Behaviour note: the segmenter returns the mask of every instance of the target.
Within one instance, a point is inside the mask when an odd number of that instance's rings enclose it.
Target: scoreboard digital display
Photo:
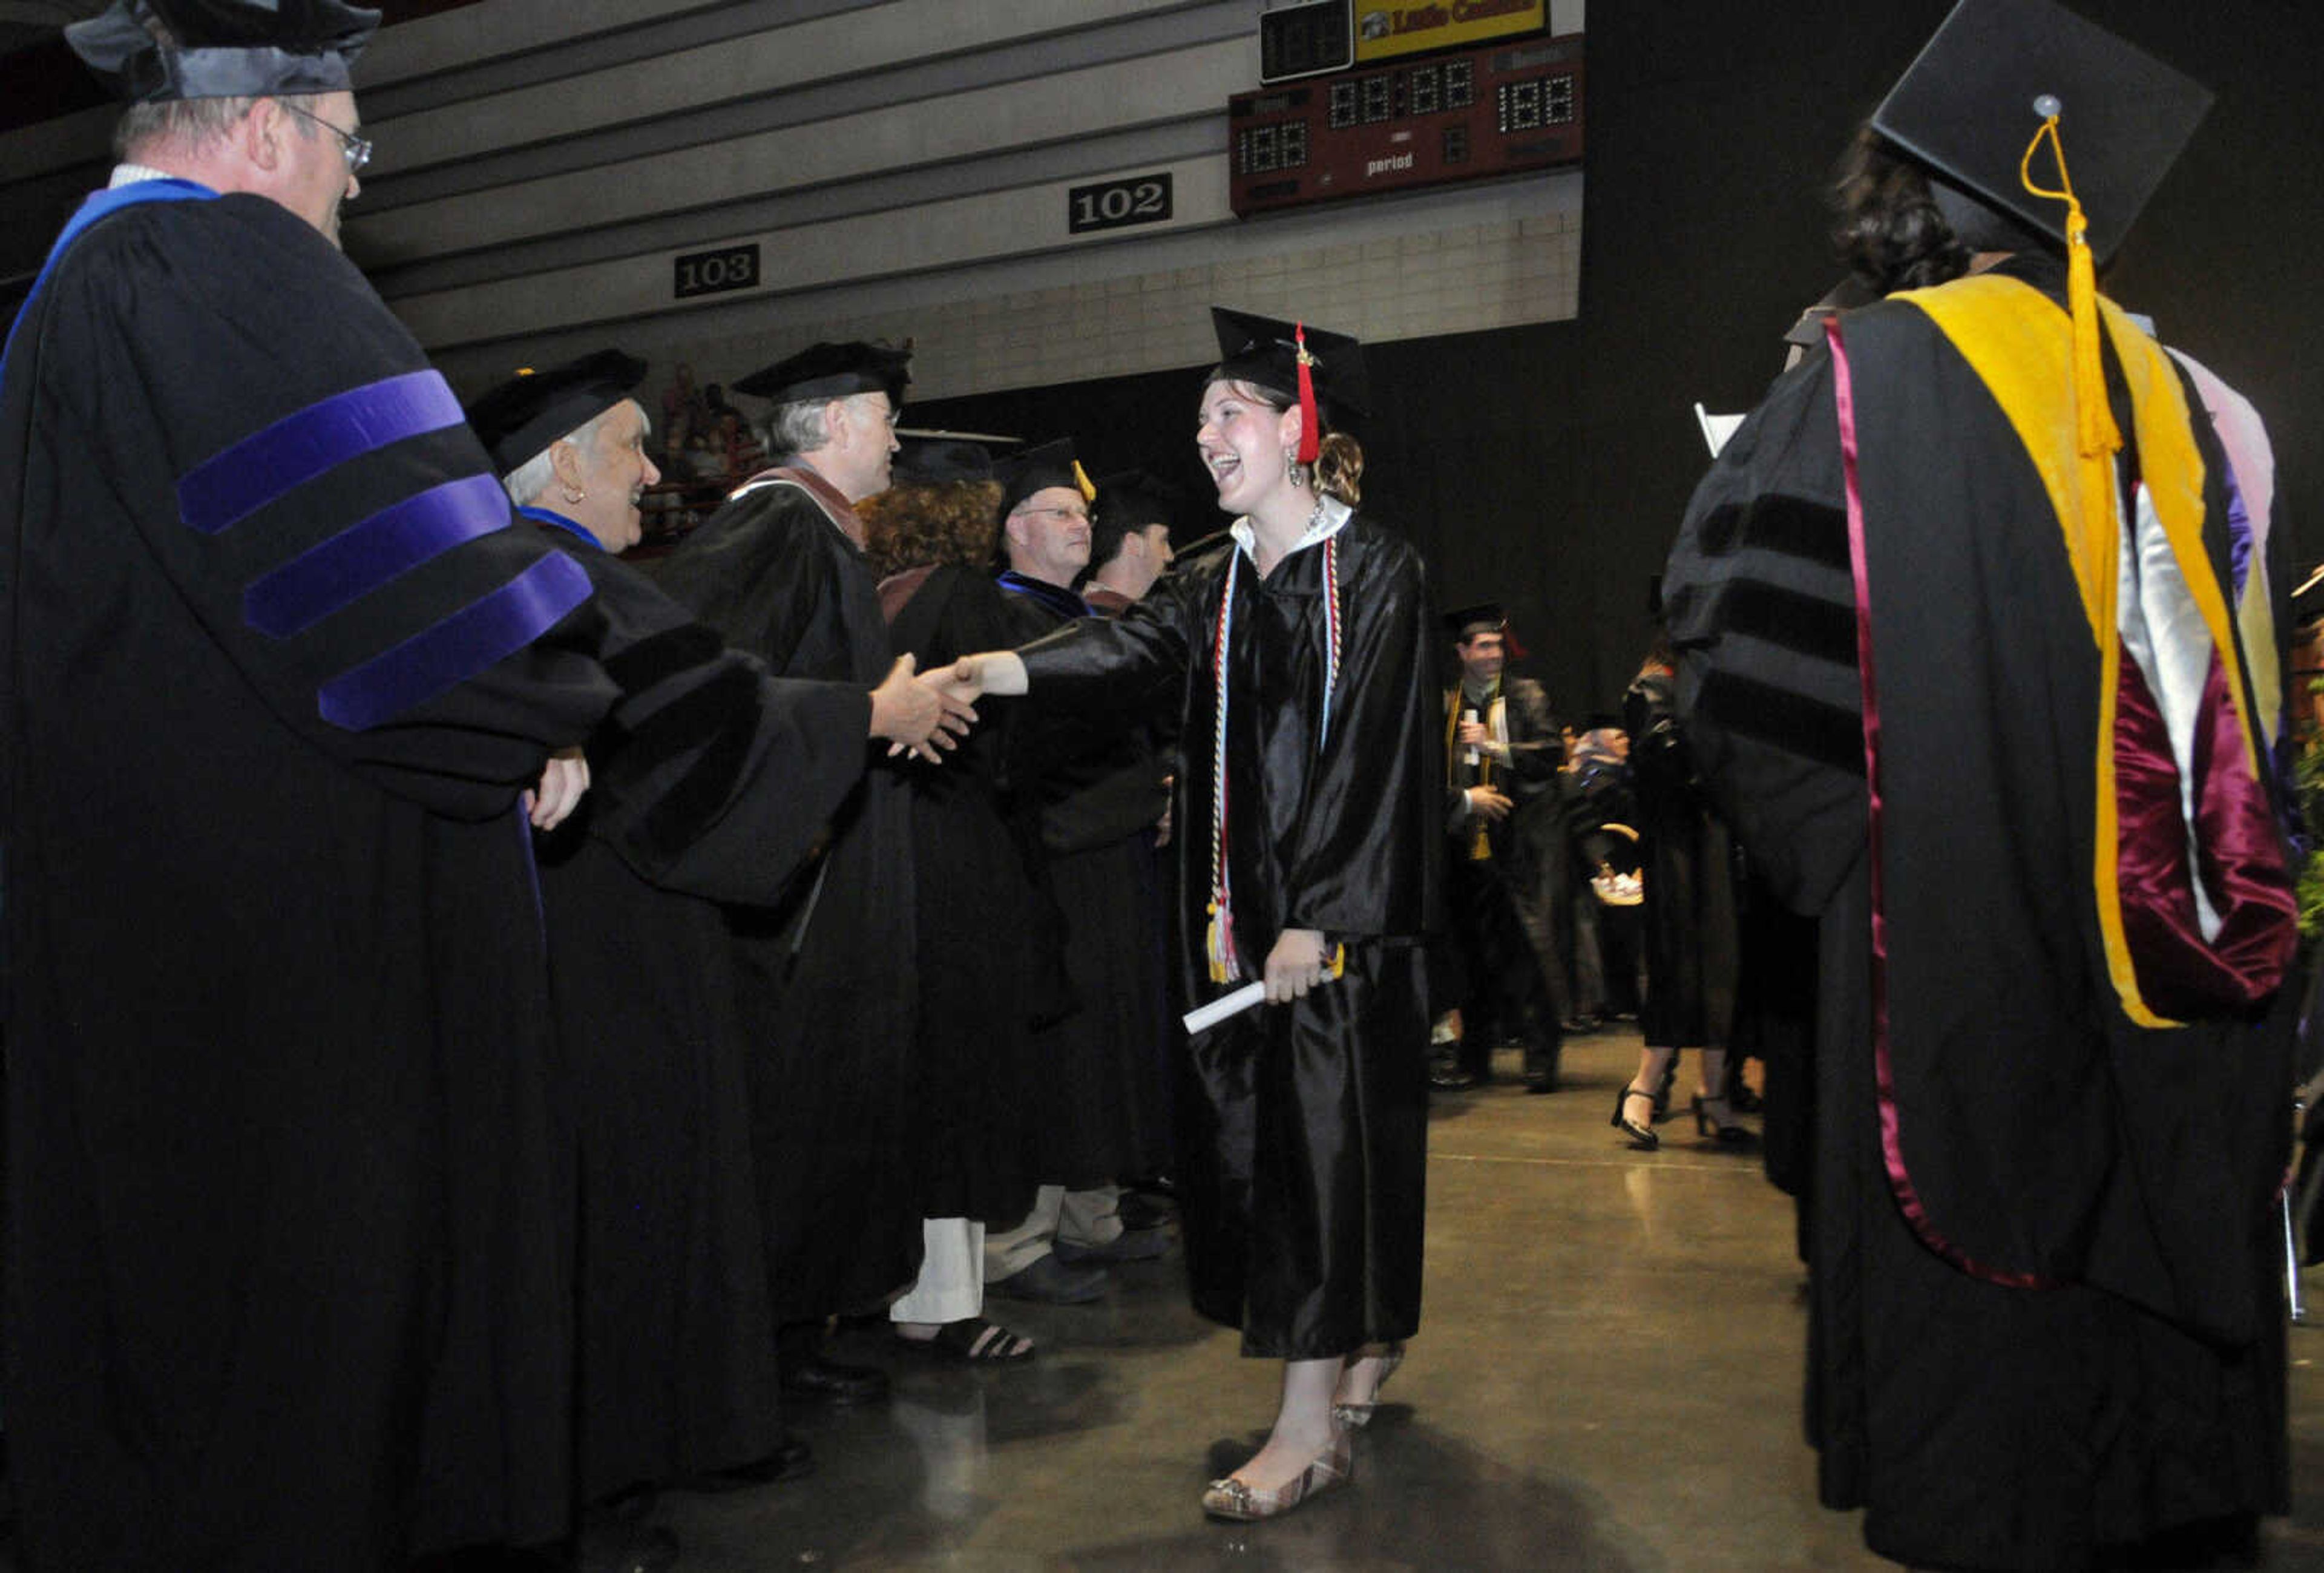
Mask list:
[[[1486,45],[1406,62],[1370,66],[1230,98],[1230,203],[1237,216],[1582,162],[1583,114],[1582,35]]]
[[[1348,69],[1356,60],[1351,0],[1312,0],[1263,13],[1259,19],[1260,82],[1270,83]]]

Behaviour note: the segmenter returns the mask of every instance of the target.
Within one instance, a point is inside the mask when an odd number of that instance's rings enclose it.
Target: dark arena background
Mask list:
[[[1784,364],[1783,332],[1839,278],[1828,242],[1823,184],[1852,130],[1950,8],[1937,0],[1749,6],[1677,1],[1592,7],[1588,35],[1588,149],[1579,319],[1388,344],[1368,352],[1380,412],[1366,425],[1367,492],[1423,545],[1444,606],[1492,596],[1506,602],[1534,670],[1569,714],[1612,703],[1635,671],[1650,633],[1646,592],[1707,458],[1691,407],[1746,411]],[[2243,391],[2268,420],[2280,466],[2280,509],[2309,565],[2324,493],[2324,367],[2314,352],[2324,321],[2312,282],[2324,236],[2324,205],[2307,195],[2305,172],[2324,166],[2324,118],[2313,113],[2310,77],[2324,47],[2324,12],[2286,0],[2191,7],[2172,0],[2099,0],[2080,9],[2210,86],[2220,99],[2101,282],[2104,289]],[[919,403],[913,422],[1033,434],[1071,430],[1108,466],[1144,463],[1176,477],[1194,496],[1181,538],[1215,525],[1188,439],[1197,389],[1192,376],[1152,375]]]

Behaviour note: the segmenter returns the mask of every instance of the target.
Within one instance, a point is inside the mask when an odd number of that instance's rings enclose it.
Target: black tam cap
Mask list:
[[[1158,525],[1175,532],[1176,516],[1186,499],[1184,489],[1143,469],[1133,469],[1099,477],[1093,500],[1091,562],[1093,568],[1107,564],[1120,552],[1124,536]]]
[[[118,0],[99,15],[69,24],[63,31],[71,48],[94,71],[115,79],[118,92],[134,103],[210,97],[309,95],[350,89],[352,66],[380,25],[381,12],[333,0]]]
[[[892,407],[900,410],[909,381],[910,342],[900,348],[860,341],[842,343],[822,342],[733,382],[732,390],[783,404],[830,400],[874,392],[885,392]]]
[[[647,374],[647,362],[610,347],[540,373],[521,375],[479,395],[466,409],[467,421],[492,457],[495,467],[504,477],[628,396]]]
[[[1445,630],[1457,641],[1463,642],[1480,633],[1505,633],[1508,621],[1504,608],[1499,603],[1486,602],[1444,613],[1442,621]]]
[[[960,434],[942,431],[898,431],[900,447],[891,464],[891,478],[899,483],[943,484],[992,480],[995,464],[984,441]]]
[[[1214,307],[1212,315],[1222,359],[1207,379],[1245,382],[1282,396],[1286,409],[1298,399],[1299,339],[1304,333],[1313,385],[1327,421],[1341,412],[1367,413],[1370,395],[1360,345],[1356,338],[1307,326]]]
[[[1093,499],[1096,490],[1078,463],[1071,440],[1058,440],[1010,457],[994,466],[995,476],[1003,488],[998,514],[1002,520],[1031,495],[1054,486],[1075,490],[1086,503]]]
[[[1140,530],[1154,524],[1173,525],[1177,508],[1185,502],[1185,490],[1143,469],[1133,469],[1098,477],[1093,505],[1110,528],[1117,525],[1125,530]]]
[[[2092,254],[2101,262],[2118,245],[2210,106],[2212,93],[2183,75],[2052,0],[1961,0],[1871,118],[1874,130],[1949,182],[2062,244],[2068,210],[2061,201],[2030,193],[2021,179],[2021,165],[2044,119],[2054,113],[2070,184],[2086,215]],[[2034,156],[2030,171],[2037,185],[2058,188],[2057,159],[2046,146]]]

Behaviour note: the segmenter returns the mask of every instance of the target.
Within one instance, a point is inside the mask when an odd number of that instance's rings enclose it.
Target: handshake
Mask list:
[[[948,667],[916,676],[913,657],[900,656],[886,681],[873,692],[872,735],[890,740],[890,755],[906,751],[933,763],[938,760],[936,750],[955,748],[954,736],[964,736],[977,718],[973,702],[983,695],[1013,696],[1026,693],[1028,680],[1021,660],[1011,651],[993,651],[964,656]],[[890,717],[883,722],[883,695]]]
[[[918,676],[915,658],[909,653],[898,657],[887,678],[872,691],[871,736],[888,740],[890,757],[907,753],[932,763],[940,763],[942,753],[957,747],[956,737],[967,735],[976,720],[973,689],[964,692],[950,668]]]
[[[1011,652],[965,657],[953,666],[918,675],[915,658],[908,653],[898,658],[885,679],[869,693],[872,706],[868,736],[888,741],[890,756],[905,754],[935,764],[971,730],[977,718],[973,701],[983,692],[1024,692],[1023,669]],[[558,751],[549,758],[537,784],[524,794],[523,807],[533,827],[551,830],[574,810],[590,786],[589,768],[583,750],[577,746]],[[1013,670],[1014,687],[996,687],[995,678],[1004,683]]]

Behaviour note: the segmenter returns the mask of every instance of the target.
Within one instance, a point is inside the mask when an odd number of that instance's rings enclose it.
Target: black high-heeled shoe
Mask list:
[[[1699,1137],[1714,1139],[1720,1145],[1738,1148],[1755,1145],[1757,1140],[1756,1133],[1741,1124],[1720,1123],[1712,1114],[1704,1096],[1697,1094],[1691,1102]]]
[[[1625,1133],[1631,1148],[1641,1151],[1654,1151],[1659,1147],[1659,1138],[1650,1124],[1641,1125],[1627,1118],[1627,1102],[1633,1097],[1646,1100],[1649,1107],[1649,1120],[1652,1116],[1653,1094],[1626,1084],[1618,1096],[1618,1101],[1609,1124]]]

